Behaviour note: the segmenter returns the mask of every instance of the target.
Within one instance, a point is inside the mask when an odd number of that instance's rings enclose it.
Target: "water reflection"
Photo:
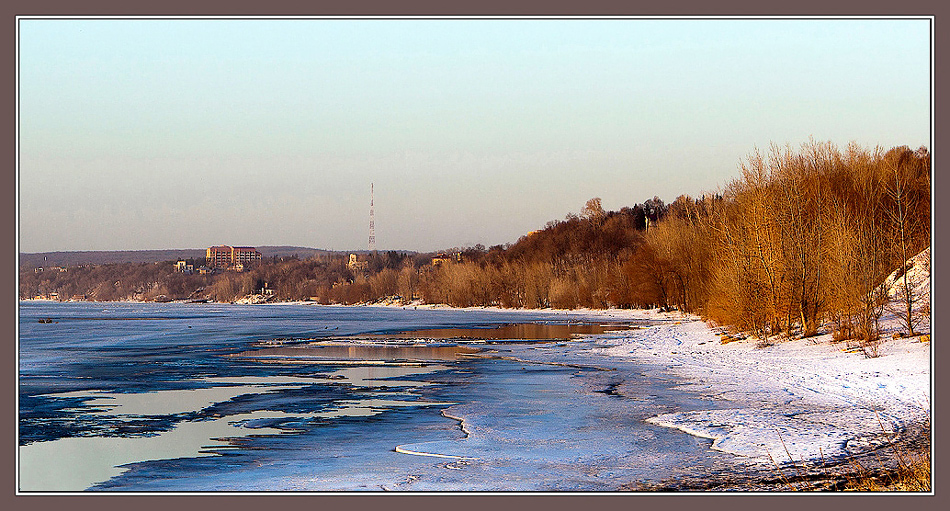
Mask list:
[[[548,342],[569,340],[576,336],[601,334],[612,331],[628,330],[635,327],[624,324],[587,324],[577,323],[563,324],[521,323],[479,328],[451,328],[423,329],[381,334],[350,336],[295,345],[270,346],[274,341],[263,342],[264,348],[248,350],[230,356],[242,358],[294,360],[310,360],[320,362],[346,362],[359,361],[364,363],[393,361],[453,361],[483,351],[470,345],[491,342],[539,341]]]
[[[615,331],[627,330],[635,327],[624,324],[599,324],[577,323],[562,324],[544,323],[520,323],[500,325],[482,328],[451,328],[427,329],[372,335],[360,335],[359,339],[439,339],[466,340],[567,340],[579,335],[592,335]]]

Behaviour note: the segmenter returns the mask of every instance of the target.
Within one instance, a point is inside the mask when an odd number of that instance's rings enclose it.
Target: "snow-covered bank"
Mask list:
[[[613,336],[609,341],[614,347],[600,349],[604,354],[637,358],[667,368],[673,373],[687,379],[689,388],[735,403],[735,407],[724,410],[686,410],[658,415],[647,421],[715,440],[712,448],[738,455],[755,463],[785,462],[790,454],[795,461],[842,456],[881,441],[882,426],[888,431],[898,431],[928,419],[931,405],[930,344],[914,339],[891,339],[883,343],[880,357],[868,359],[858,352],[843,352],[844,343],[832,344],[830,335],[785,342],[759,349],[753,339],[722,345],[714,330],[701,321],[693,320],[679,324],[663,325]]]
[[[830,333],[806,339],[787,340],[762,348],[754,338],[723,344],[715,329],[696,318],[602,337],[604,342],[613,346],[599,351],[610,356],[633,357],[662,367],[686,379],[688,387],[735,404],[730,409],[673,411],[650,418],[650,422],[714,440],[712,448],[735,454],[754,464],[836,458],[862,452],[906,430],[930,424],[932,400],[932,368],[930,335],[896,339],[893,334],[902,330],[901,321],[890,311],[881,318],[883,334],[876,358],[867,358],[861,351],[849,350],[847,342],[834,343]],[[922,299],[916,306],[921,312],[929,307],[930,270],[929,251],[913,259],[908,274]],[[930,333],[929,315],[923,315],[922,331]],[[887,280],[895,287],[902,281],[893,276]]]

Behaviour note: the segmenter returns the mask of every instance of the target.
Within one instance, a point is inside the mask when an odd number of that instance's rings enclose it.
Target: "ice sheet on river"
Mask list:
[[[728,455],[708,451],[709,441],[642,421],[659,411],[686,410],[716,406],[647,371],[642,364],[589,352],[597,343],[589,339],[485,346],[497,352],[487,357],[437,357],[439,361],[364,367],[327,360],[309,360],[268,350],[256,358],[244,352],[284,347],[283,338],[310,339],[444,327],[498,325],[520,321],[565,321],[589,318],[583,312],[425,311],[299,306],[235,307],[139,304],[29,304],[20,315],[20,437],[21,477],[33,477],[25,489],[43,491],[111,490],[116,491],[451,490],[613,490],[629,481],[666,479],[679,470],[701,472],[727,462]],[[70,467],[83,477],[62,488],[29,471],[41,467]],[[72,456],[68,451],[74,443],[92,447],[81,452],[109,454]],[[467,456],[472,459],[419,456],[405,452]],[[36,317],[54,317],[54,323],[38,323]]]

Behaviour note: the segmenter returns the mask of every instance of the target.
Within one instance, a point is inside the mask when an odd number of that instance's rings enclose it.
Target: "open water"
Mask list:
[[[130,491],[147,492],[408,491],[613,491],[623,484],[659,482],[729,468],[730,456],[709,450],[710,441],[643,422],[657,413],[716,407],[708,398],[685,391],[665,369],[592,353],[590,349],[616,335],[636,335],[635,328],[594,338],[582,334],[604,333],[604,326],[581,314],[366,307],[333,307],[304,304],[255,305],[21,302],[19,312],[19,426],[18,483],[20,492]]]

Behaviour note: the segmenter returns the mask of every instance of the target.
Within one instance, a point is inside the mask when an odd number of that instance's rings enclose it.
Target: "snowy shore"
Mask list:
[[[847,343],[833,343],[830,334],[804,339],[791,340],[760,348],[754,338],[722,345],[714,329],[697,319],[685,319],[678,324],[666,324],[642,330],[602,336],[604,343],[613,345],[600,351],[611,356],[632,357],[667,368],[671,373],[687,379],[690,389],[733,403],[727,410],[686,410],[654,416],[647,421],[713,440],[713,448],[736,455],[752,464],[768,465],[793,461],[828,459],[857,454],[884,441],[882,432],[897,433],[929,422],[932,401],[931,384],[931,345],[920,337],[893,339],[889,337],[882,343],[879,358],[866,358],[861,352],[845,351]]]

